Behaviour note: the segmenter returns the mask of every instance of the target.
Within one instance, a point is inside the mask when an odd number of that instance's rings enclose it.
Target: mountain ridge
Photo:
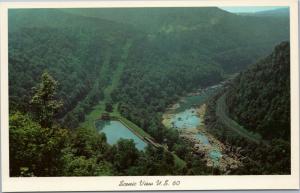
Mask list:
[[[232,115],[244,125],[252,131],[261,133],[266,139],[272,139],[272,137],[279,137],[288,140],[290,133],[290,85],[290,65],[289,42],[283,42],[276,46],[272,54],[256,63],[255,65],[251,65],[247,71],[243,72],[236,78],[230,91],[227,100]]]

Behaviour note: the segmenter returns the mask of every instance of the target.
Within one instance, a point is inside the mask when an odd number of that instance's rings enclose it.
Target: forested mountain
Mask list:
[[[236,172],[240,174],[246,173],[257,174],[285,174],[290,173],[290,131],[291,129],[290,120],[290,47],[289,42],[283,42],[276,46],[272,54],[252,65],[246,70],[242,72],[229,83],[225,89],[210,101],[207,122],[212,133],[225,143],[231,144],[233,149],[240,152],[243,157],[243,167],[239,168]]]
[[[284,17],[275,19],[268,17],[241,16],[229,13],[217,8],[142,8],[128,9],[43,9],[9,10],[9,88],[10,132],[11,174],[15,176],[92,175],[150,175],[209,174],[216,172],[206,168],[202,160],[194,160],[188,144],[180,138],[177,130],[167,129],[161,122],[162,112],[183,95],[219,82],[229,75],[245,69],[260,58],[270,53],[274,45],[289,38],[289,19]],[[93,123],[102,114],[118,116],[143,132],[147,133],[155,143],[162,144],[157,148],[148,147],[143,153],[137,150],[132,141],[122,140],[113,145],[109,145],[105,136],[96,132]],[[256,74],[250,70],[248,75],[240,74],[241,85],[237,82],[234,88],[245,87],[253,88],[243,83],[257,77],[256,84],[260,84],[259,80],[267,74],[271,76],[286,72],[285,68],[275,72],[259,71],[267,67],[258,65]],[[246,124],[248,116],[241,113],[246,104],[240,103],[237,109],[230,108],[232,115],[243,119]],[[249,126],[256,126],[259,131],[267,127],[260,124],[261,120],[277,118],[278,114],[271,114],[264,118],[260,117]],[[242,96],[252,98],[246,93],[227,99],[233,104],[239,102]],[[81,124],[95,111],[88,126]],[[276,67],[279,65],[271,58],[265,60]],[[48,104],[48,108],[42,108],[40,104]],[[274,99],[274,103],[281,102],[281,99]],[[178,160],[185,163],[178,166]],[[47,155],[51,155],[53,159],[47,159]],[[286,112],[282,109],[275,113]],[[31,147],[36,149],[30,154]],[[271,93],[266,92],[266,98]]]
[[[288,41],[277,46],[272,54],[266,58],[253,65],[246,71],[240,74],[235,80],[227,96],[227,101],[231,115],[242,124],[254,132],[258,132],[266,139],[281,138],[288,141],[290,137],[290,49]]]
[[[9,44],[10,98],[10,109],[18,108],[21,109],[28,105],[27,102],[31,95],[31,88],[36,84],[39,77],[44,71],[49,71],[57,79],[60,84],[59,95],[64,102],[64,106],[59,115],[61,119],[67,112],[72,111],[75,117],[72,121],[72,125],[76,126],[78,122],[82,121],[84,117],[84,113],[103,96],[103,87],[109,80],[110,72],[114,70],[116,64],[120,59],[122,49],[121,45],[134,36],[132,30],[121,24],[115,24],[110,21],[76,16],[65,14],[58,10],[35,10],[17,11],[13,10],[9,12]],[[100,72],[107,71],[107,73]]]

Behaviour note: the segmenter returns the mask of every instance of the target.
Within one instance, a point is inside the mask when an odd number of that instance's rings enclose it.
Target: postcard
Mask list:
[[[219,0],[215,1],[136,1],[12,2],[0,3],[1,27],[1,146],[2,192],[55,191],[127,191],[160,190],[225,190],[248,189],[299,189],[299,69],[298,46],[298,0],[270,1],[266,0],[234,1]]]

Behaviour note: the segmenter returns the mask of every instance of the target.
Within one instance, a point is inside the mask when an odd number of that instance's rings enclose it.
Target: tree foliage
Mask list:
[[[233,117],[252,131],[260,133],[264,138],[269,139],[280,136],[281,139],[289,140],[290,136],[290,59],[289,42],[283,42],[275,48],[272,54],[251,67],[250,69],[240,74],[234,82],[229,94],[227,102]]]
[[[252,65],[248,69],[237,76],[226,89],[211,99],[208,108],[206,122],[209,127],[210,132],[225,144],[230,145],[233,152],[238,152],[244,157],[242,160],[243,166],[232,172],[232,174],[289,174],[291,171],[291,154],[290,133],[291,129],[290,120],[290,51],[288,42],[283,42],[276,46],[272,54]],[[226,127],[216,115],[216,102],[223,94],[223,92],[227,92],[227,104],[225,104],[229,110],[228,116],[236,121],[250,132],[259,133],[262,137],[259,143],[254,143],[241,137],[231,130]]]
[[[51,176],[60,175],[60,166],[61,162],[60,158],[61,154],[61,150],[67,145],[68,137],[68,131],[64,129],[54,129],[44,128],[38,123],[32,120],[29,115],[25,115],[19,112],[17,112],[10,115],[10,128],[9,132],[10,140],[10,172],[11,176],[17,176],[21,175],[25,167],[26,173],[30,173],[35,176],[42,176],[47,175]]]
[[[43,72],[41,79],[43,80],[34,89],[34,94],[30,102],[34,108],[33,112],[34,116],[38,122],[39,122],[42,127],[51,127],[55,116],[59,109],[63,106],[62,102],[56,99],[56,92],[58,85],[57,81],[54,80],[52,76],[50,76],[46,71],[44,74]]]

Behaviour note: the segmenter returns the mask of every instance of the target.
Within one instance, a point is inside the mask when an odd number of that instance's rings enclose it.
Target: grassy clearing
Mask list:
[[[226,94],[224,94],[217,100],[216,111],[216,115],[219,119],[226,127],[227,128],[233,131],[242,137],[246,138],[246,139],[256,143],[260,143],[261,139],[262,140],[260,135],[256,133],[251,132],[247,130],[242,126],[240,125],[235,121],[231,119],[228,115],[228,111],[226,103]]]
[[[95,120],[98,119],[105,110],[105,106],[104,103],[99,103],[98,105],[94,106],[92,110],[89,114],[85,116],[85,121],[81,123],[80,123],[79,127],[85,127],[83,128],[93,129],[95,128],[94,123]]]
[[[105,105],[107,102],[111,102],[111,94],[113,90],[117,88],[120,79],[126,63],[126,60],[128,56],[129,49],[131,45],[131,41],[128,41],[123,48],[123,55],[121,56],[121,60],[117,67],[117,68],[113,73],[111,79],[111,84],[107,86],[104,90],[104,99],[97,104],[88,115],[85,116],[85,121],[79,125],[82,127],[84,127],[90,129],[95,129],[94,121],[100,117],[105,111]],[[117,110],[117,105],[119,104],[114,104],[113,107],[113,112],[109,113],[111,114],[109,115],[115,117],[124,123],[128,127],[142,137],[144,137],[153,138],[141,128],[121,115]],[[100,76],[106,74],[104,73],[109,73],[108,71],[110,63],[110,56],[108,53],[101,71]],[[183,168],[186,164],[183,160],[178,157],[175,153],[172,153],[175,163],[179,168]]]
[[[86,114],[85,120],[84,122],[80,124],[80,126],[88,128],[94,128],[94,121],[99,118],[101,114],[105,112],[105,105],[107,102],[111,102],[111,92],[115,89],[117,88],[122,73],[124,69],[125,63],[128,56],[130,45],[131,47],[131,41],[128,41],[123,48],[123,53],[121,57],[121,60],[113,74],[111,78],[111,84],[107,86],[104,90],[104,99],[97,104],[99,105],[94,106],[91,112],[87,115]],[[143,137],[152,137],[148,134],[142,129],[130,121],[120,115],[120,114],[117,110],[117,104],[113,104],[113,112],[109,114],[121,120],[122,121],[129,127],[138,133]],[[104,73],[108,73],[108,65],[110,65],[109,60],[110,62],[110,57],[108,57],[105,61],[105,62],[101,70],[101,74]]]
[[[101,114],[105,112],[105,104],[109,102],[111,102],[111,92],[117,87],[122,73],[125,65],[125,62],[128,56],[130,45],[131,47],[131,41],[128,41],[123,48],[123,55],[121,56],[121,60],[117,67],[117,68],[113,73],[111,77],[111,84],[106,87],[103,92],[104,92],[104,97],[97,105],[93,107],[91,112],[87,115],[85,117],[85,121],[80,124],[80,127],[90,128],[94,128],[94,121],[99,118]],[[103,65],[101,69],[100,76],[104,76],[109,73],[109,68],[111,57],[109,51],[106,55]],[[114,104],[114,113],[111,114],[114,116],[118,116],[119,114],[115,111],[116,107]]]

